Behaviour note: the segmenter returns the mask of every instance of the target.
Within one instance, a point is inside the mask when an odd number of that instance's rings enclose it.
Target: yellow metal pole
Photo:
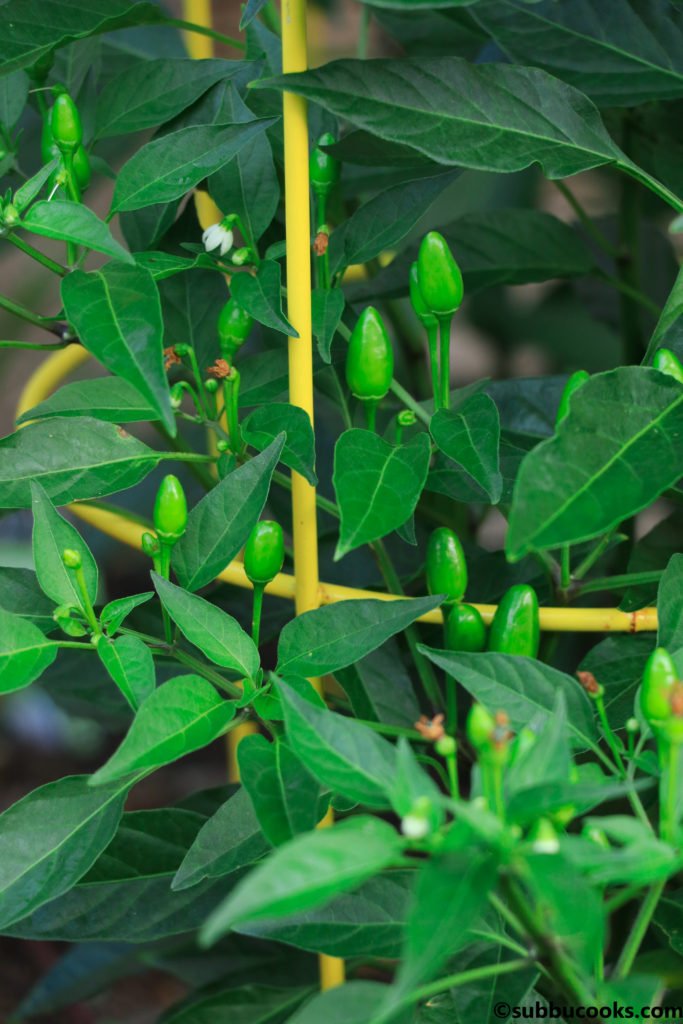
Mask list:
[[[284,130],[286,249],[288,317],[300,337],[288,339],[290,402],[306,411],[312,425],[314,420],[311,291],[311,261],[308,128],[306,101],[301,97],[284,91],[283,100]],[[318,607],[320,594],[319,581],[316,494],[315,488],[302,476],[292,471],[292,510],[296,613],[300,614]],[[282,37],[283,73],[292,73],[307,70],[306,0],[282,0]],[[320,982],[323,991],[344,983],[345,976],[344,960],[323,955],[319,957]],[[331,811],[320,825],[326,827],[334,824]],[[322,693],[321,680],[312,680],[318,691]]]

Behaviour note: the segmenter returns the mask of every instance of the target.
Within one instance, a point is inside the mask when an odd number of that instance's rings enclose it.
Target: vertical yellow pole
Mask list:
[[[239,782],[239,767],[237,759],[237,748],[242,738],[256,731],[256,725],[250,722],[246,722],[233,729],[226,737],[227,770],[228,782]],[[183,16],[185,20],[207,27],[212,27],[212,0],[183,0]],[[208,193],[196,190],[194,196],[197,215],[202,229],[221,220],[222,213]],[[192,32],[187,32],[183,34],[189,56],[194,59],[208,59],[214,56],[214,42],[211,37]]]
[[[286,242],[288,317],[300,336],[288,342],[290,402],[306,411],[313,425],[313,371],[311,305],[309,164],[307,108],[303,97],[285,91],[283,98],[284,128]],[[300,614],[319,607],[319,592],[316,490],[302,475],[292,472],[292,507],[296,613]],[[307,70],[306,0],[282,0],[282,29],[283,73],[292,73]],[[344,983],[344,961],[338,958],[320,956],[320,980],[323,991]],[[333,824],[331,813],[322,823],[322,827]],[[321,680],[312,680],[318,690],[322,691]]]

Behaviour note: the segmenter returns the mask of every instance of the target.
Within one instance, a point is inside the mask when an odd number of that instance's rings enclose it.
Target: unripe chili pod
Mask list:
[[[427,588],[430,594],[446,594],[446,603],[453,603],[461,600],[467,588],[468,576],[465,554],[459,539],[455,532],[446,527],[440,527],[432,532],[428,543],[426,561]]]
[[[488,647],[489,651],[533,657],[537,657],[540,638],[539,613],[537,596],[533,588],[525,584],[519,584],[511,587],[502,597],[490,626]]]
[[[569,411],[569,406],[572,395],[588,380],[590,375],[584,370],[578,370],[569,377],[562,393],[559,404],[556,416],[556,427],[565,419]]]
[[[52,110],[51,119],[51,129],[55,143],[62,153],[74,153],[81,144],[83,135],[80,115],[74,102],[67,92],[60,92],[56,97]]]
[[[451,651],[474,652],[483,651],[486,645],[486,627],[479,611],[469,604],[460,603],[455,605],[447,612],[445,634],[446,648]]]
[[[496,725],[494,717],[482,704],[474,702],[469,712],[466,724],[467,737],[475,751],[480,752],[489,748],[493,741]]]
[[[169,474],[162,481],[156,496],[153,518],[156,532],[160,540],[168,544],[173,544],[181,538],[186,530],[188,515],[185,493],[180,482],[176,476]]]
[[[253,327],[253,318],[231,297],[223,307],[219,316],[217,326],[220,346],[223,357],[231,361],[237,351],[247,339]]]
[[[418,265],[416,261],[411,264],[409,275],[409,292],[411,305],[415,314],[425,328],[430,327],[435,327],[437,324],[437,319],[430,310],[426,303],[419,286],[418,275]]]
[[[423,239],[420,246],[417,263],[419,288],[428,311],[439,317],[452,315],[459,307],[462,301],[464,288],[461,272],[444,237],[439,232],[431,231]]]
[[[660,348],[656,352],[653,358],[653,367],[661,372],[670,376],[682,383],[683,383],[683,365],[674,352],[667,348]]]
[[[76,177],[80,190],[84,191],[90,183],[91,177],[91,166],[88,154],[84,147],[81,144],[76,150],[73,157],[73,171]]]
[[[331,146],[337,141],[331,133],[327,132],[320,136],[317,146],[313,150],[310,157],[309,165],[311,185],[317,197],[327,197],[339,179],[341,166],[339,160],[319,147],[324,146]]]
[[[671,698],[678,679],[678,672],[676,666],[667,650],[662,647],[658,647],[651,653],[645,666],[640,693],[640,704],[643,715],[650,726],[656,731],[672,716]]]
[[[284,538],[281,526],[275,521],[264,520],[256,523],[251,532],[247,541],[244,552],[244,566],[247,577],[254,585],[264,585],[270,582],[281,571],[284,561]]]
[[[383,321],[378,311],[369,305],[360,315],[352,333],[347,351],[346,366],[346,377],[349,388],[354,396],[361,399],[378,401],[384,397],[389,389],[393,375],[394,364],[393,349]]]

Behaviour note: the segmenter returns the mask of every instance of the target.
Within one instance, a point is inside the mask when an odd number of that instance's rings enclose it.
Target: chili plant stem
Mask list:
[[[603,577],[590,580],[581,585],[581,594],[618,589],[634,585],[659,582],[664,570],[653,570],[636,573],[630,573],[608,577]]]
[[[448,409],[450,404],[450,329],[452,320],[452,316],[439,317],[439,364],[440,386],[440,404],[442,408]]]
[[[262,611],[264,588],[264,584],[254,584],[253,593],[252,618],[252,638],[255,646],[258,647],[259,642],[261,617]]]
[[[45,329],[53,331],[53,326],[56,318],[45,317],[34,313],[22,306],[3,296],[0,296],[0,307],[34,325]]]
[[[235,49],[242,51],[246,51],[246,44],[236,38],[223,34],[205,26],[182,19],[174,18],[163,18],[163,23],[167,25],[179,28],[189,32],[206,36]]]
[[[68,269],[41,252],[29,243],[14,234],[10,234],[5,237],[8,242],[54,273],[63,277],[68,273]]]
[[[629,973],[637,955],[666,884],[666,879],[657,883],[651,887],[641,905],[626,942],[622,950],[611,977],[615,981],[625,978]]]
[[[412,1002],[427,999],[443,991],[489,978],[516,972],[532,965],[534,961],[528,957],[520,958],[493,965],[485,966],[450,975],[412,991],[406,1001]]]
[[[575,213],[586,231],[606,254],[615,260],[618,255],[618,250],[601,231],[564,181],[556,180],[552,182],[564,197]]]

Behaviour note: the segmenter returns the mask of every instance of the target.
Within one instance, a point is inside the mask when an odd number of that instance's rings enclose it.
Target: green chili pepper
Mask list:
[[[496,611],[489,633],[488,651],[537,657],[540,637],[538,598],[533,588],[525,584],[519,584],[511,587],[503,596]]]
[[[378,311],[370,305],[361,314],[353,330],[347,351],[346,366],[346,379],[352,394],[368,403],[374,419],[374,410],[377,404],[388,392],[393,375],[394,362],[392,346],[383,321]]]
[[[332,146],[336,141],[335,137],[328,131],[320,136],[317,145],[311,153],[309,165],[311,185],[318,199],[327,197],[339,179],[341,166],[339,160],[319,147],[324,146]]]
[[[435,329],[438,325],[437,318],[431,311],[424,298],[419,285],[418,272],[418,264],[416,260],[411,265],[409,273],[409,292],[411,305],[415,314],[425,328],[434,327]]]
[[[155,529],[159,539],[167,545],[171,545],[177,542],[185,533],[188,517],[186,498],[180,481],[174,475],[168,474],[162,481],[156,496],[153,516]]]
[[[68,93],[64,91],[56,96],[51,115],[51,130],[55,143],[61,152],[74,154],[82,142],[82,128],[80,116],[77,107]]]
[[[658,647],[651,653],[645,666],[640,693],[640,705],[644,717],[654,731],[661,731],[662,726],[672,717],[671,697],[675,686],[678,680],[678,672],[676,666],[667,650],[662,647]]]
[[[492,742],[496,726],[495,720],[491,713],[481,704],[475,701],[472,705],[467,718],[466,729],[467,736],[475,751],[480,752],[488,748]]]
[[[590,375],[584,370],[578,370],[569,377],[562,393],[556,416],[556,428],[565,419],[569,411],[569,406],[572,395],[588,380]]]
[[[277,522],[264,520],[255,524],[247,541],[244,552],[244,566],[247,577],[255,585],[265,586],[281,571],[284,561],[284,541],[282,528]]]
[[[444,237],[437,232],[433,231],[425,235],[420,246],[417,263],[419,288],[427,310],[437,317],[451,316],[460,306],[463,296],[463,282],[460,270]]]
[[[81,144],[76,150],[73,157],[73,169],[80,189],[84,191],[90,183],[91,177],[91,166],[88,154],[84,147]]]
[[[672,377],[683,384],[683,365],[674,352],[667,348],[660,348],[656,352],[653,358],[653,367],[663,373]]]
[[[253,318],[231,297],[223,307],[218,319],[218,334],[222,356],[229,361],[233,359],[237,351],[247,339],[253,327]]]
[[[446,527],[440,527],[433,531],[428,542],[426,562],[427,587],[430,594],[446,594],[446,604],[459,602],[465,594],[468,580],[467,564],[463,548],[455,532]]]
[[[446,649],[454,651],[475,652],[484,651],[486,644],[486,627],[479,611],[474,607],[468,604],[460,603],[453,606],[448,612],[446,617],[445,636]]]

